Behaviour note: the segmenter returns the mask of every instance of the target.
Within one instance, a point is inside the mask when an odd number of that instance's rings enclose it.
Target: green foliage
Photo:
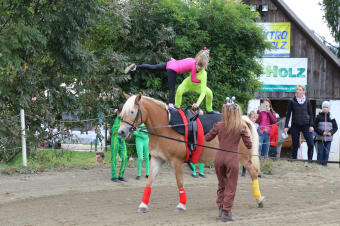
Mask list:
[[[49,0],[41,1],[5,0],[0,3],[0,115],[7,115],[8,120],[1,120],[0,125],[4,131],[0,131],[0,137],[6,139],[6,144],[2,143],[0,147],[0,161],[8,161],[7,157],[17,153],[12,149],[18,147],[18,138],[20,131],[12,124],[19,123],[19,119],[13,120],[8,118],[18,115],[21,108],[25,109],[26,115],[30,119],[25,121],[28,128],[27,135],[29,146],[34,146],[38,140],[47,140],[56,135],[52,132],[55,128],[62,133],[71,127],[80,125],[64,125],[59,121],[62,113],[68,112],[74,115],[81,113],[92,117],[98,113],[83,103],[95,102],[86,98],[87,94],[84,90],[83,81],[92,76],[94,69],[98,67],[98,63],[91,52],[86,47],[86,41],[88,37],[87,31],[104,12],[97,1],[69,1],[63,0],[53,1]],[[90,96],[95,100],[98,96]],[[37,101],[32,101],[33,96]],[[98,112],[104,112],[99,108]]]
[[[327,22],[333,36],[336,42],[338,42],[339,44],[337,51],[337,54],[340,59],[340,2],[339,0],[322,0],[322,2],[320,3],[323,8],[324,12],[325,10],[324,20],[325,18]]]
[[[124,69],[130,62],[155,64],[168,61],[171,57],[178,59],[195,56],[197,52],[205,46],[211,49],[211,60],[208,70],[208,85],[214,93],[213,105],[215,110],[220,110],[226,96],[236,96],[239,103],[244,106],[261,84],[256,80],[262,69],[257,60],[268,46],[255,22],[258,14],[250,11],[248,6],[230,1],[220,0],[183,1],[179,0],[141,0],[119,1],[93,0],[86,1],[48,0],[36,1],[14,0],[3,0],[0,5],[0,138],[5,138],[0,141],[0,162],[9,160],[18,153],[15,148],[20,147],[20,134],[19,121],[17,117],[21,108],[25,109],[29,154],[38,142],[54,140],[68,134],[70,129],[77,127],[84,129],[89,123],[70,123],[61,121],[63,114],[69,114],[75,119],[96,119],[99,115],[104,119],[104,123],[112,123],[111,113],[123,100],[122,91],[133,93],[140,92],[167,102],[168,92],[167,76],[165,72],[138,71],[131,76],[122,74]],[[185,94],[183,107],[196,101],[198,95]],[[177,85],[188,75],[177,75]],[[90,127],[100,125],[99,120],[93,120]]]
[[[208,84],[214,93],[214,104],[215,108],[220,109],[225,100],[225,96],[235,96],[239,104],[246,106],[248,100],[252,98],[253,93],[256,91],[260,84],[257,80],[257,76],[261,75],[262,67],[256,62],[256,58],[260,58],[268,44],[264,41],[261,29],[257,27],[254,21],[258,15],[248,10],[248,6],[242,4],[230,2],[226,5],[225,1],[215,0],[204,6],[202,15],[200,18],[202,24],[202,28],[207,31],[210,37],[210,41],[208,45],[211,49],[211,53],[212,61],[208,69]]]
[[[168,61],[172,57],[179,59],[189,57],[194,57],[199,50],[206,46],[211,49],[211,56],[212,60],[208,68],[208,85],[214,92],[214,108],[220,110],[226,96],[236,96],[239,103],[244,106],[261,84],[257,80],[263,69],[256,61],[269,46],[264,40],[261,29],[257,27],[254,21],[258,15],[250,11],[247,5],[219,0],[210,1],[186,2],[179,0],[164,0],[162,1],[150,1],[154,4],[146,4],[142,1],[130,1],[133,6],[130,15],[132,27],[130,32],[122,43],[131,62],[155,64]],[[167,102],[167,77],[165,72],[138,71],[133,74],[133,78],[129,82],[130,86],[126,90],[135,93],[142,90],[147,94],[158,97]],[[194,103],[199,95],[186,94],[184,98],[184,106]],[[177,75],[177,85],[188,75]]]

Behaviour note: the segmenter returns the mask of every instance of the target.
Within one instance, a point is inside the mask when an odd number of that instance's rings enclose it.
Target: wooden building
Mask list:
[[[309,98],[314,100],[323,99],[327,99],[340,100],[340,61],[316,36],[296,15],[284,2],[283,0],[244,0],[245,4],[260,6],[266,4],[268,5],[268,11],[261,13],[261,18],[262,22],[268,22],[272,23],[279,22],[291,22],[291,47],[290,58],[308,58],[308,66],[307,77],[308,89],[307,93]],[[279,92],[277,93],[271,92],[269,93],[260,93],[255,96],[258,97],[267,97],[275,99],[288,99],[292,97],[292,93]]]
[[[340,125],[340,61],[322,42],[298,17],[287,5],[283,0],[243,0],[244,3],[249,5],[260,13],[262,23],[270,23],[289,22],[291,31],[290,34],[290,54],[288,58],[307,58],[307,96],[311,101],[315,115],[323,100],[330,100],[332,105],[331,113],[335,115],[336,120]],[[294,96],[295,92],[263,92],[254,94],[257,100],[250,103],[251,107],[248,110],[259,104],[259,99],[264,98],[268,98],[272,100],[273,108],[278,112],[280,116],[285,116],[286,113],[288,100]],[[340,138],[340,132],[337,132],[334,137],[330,159],[339,160]]]

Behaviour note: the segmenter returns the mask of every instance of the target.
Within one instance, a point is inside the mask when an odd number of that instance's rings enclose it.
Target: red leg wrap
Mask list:
[[[142,202],[147,205],[148,205],[151,193],[151,187],[145,187],[144,193],[143,195]]]
[[[186,193],[184,188],[180,189],[179,190],[180,203],[183,203],[181,204],[186,205],[187,200]]]

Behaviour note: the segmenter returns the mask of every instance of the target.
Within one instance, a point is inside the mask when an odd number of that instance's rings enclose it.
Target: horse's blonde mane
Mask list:
[[[137,96],[138,95],[132,95],[134,96],[130,96],[130,98],[126,101],[120,114],[121,118],[124,114],[130,113],[129,112],[134,109],[135,100]],[[150,97],[144,96],[143,95],[141,100],[146,99],[148,99],[154,102],[166,110],[168,110],[168,106],[163,102]]]
[[[159,100],[146,96],[142,96],[142,98],[145,98],[153,101],[157,104],[164,108],[166,109],[164,110],[168,110],[168,106],[163,102]]]

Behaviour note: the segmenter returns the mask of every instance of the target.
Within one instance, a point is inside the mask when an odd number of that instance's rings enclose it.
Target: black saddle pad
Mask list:
[[[221,114],[204,114],[206,115],[201,115],[198,117],[200,120],[202,124],[204,132],[204,134],[208,133],[213,127],[214,123],[221,121]],[[170,120],[169,124],[173,126],[176,125],[183,124],[183,121],[181,116],[178,111],[174,110],[173,110],[169,108],[170,116]],[[185,134],[185,127],[183,126],[175,126],[177,127],[173,127],[177,132],[183,135]]]

